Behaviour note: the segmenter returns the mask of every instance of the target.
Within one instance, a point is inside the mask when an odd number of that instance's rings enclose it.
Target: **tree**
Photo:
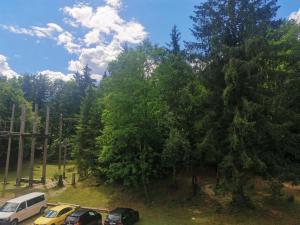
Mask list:
[[[203,163],[203,159],[201,156],[200,150],[197,146],[202,140],[203,136],[199,127],[198,127],[203,116],[201,109],[207,94],[197,75],[193,71],[191,65],[189,65],[183,55],[178,52],[169,51],[169,53],[160,64],[153,75],[160,95],[160,99],[166,104],[168,112],[165,116],[165,120],[167,124],[167,128],[168,136],[165,141],[165,148],[163,154],[165,159],[164,163],[173,169],[173,180],[175,185],[176,182],[177,171],[184,168],[190,170],[192,174],[193,194],[196,195],[198,187],[197,180],[197,170]]]
[[[169,42],[171,43],[167,43],[167,45],[169,52],[173,53],[173,54],[177,55],[181,53],[180,44],[181,35],[176,25],[174,25],[170,34],[171,41]]]
[[[194,16],[191,16],[193,23],[192,33],[196,41],[187,43],[188,49],[199,57],[206,57],[210,58],[214,56],[220,58],[224,57],[223,52],[224,46],[231,47],[239,46],[245,42],[246,40],[255,36],[265,36],[270,28],[279,26],[280,22],[274,19],[279,6],[277,6],[277,0],[208,0],[198,6],[195,6]]]
[[[273,76],[269,78],[269,88],[274,95],[270,104],[270,108],[272,108],[272,122],[270,130],[270,135],[272,139],[273,148],[266,152],[265,159],[268,166],[268,175],[281,181],[292,181],[295,183],[299,183],[300,160],[299,156],[300,136],[300,122],[299,118],[300,112],[300,74],[299,60],[300,46],[299,36],[300,30],[300,26],[293,22],[285,22],[280,28],[272,31],[269,36],[269,40],[272,50],[270,56],[270,62]]]
[[[22,90],[21,86],[18,80],[14,78],[9,80],[0,80],[0,130],[4,130],[8,131],[9,127],[9,121],[11,116],[11,112],[13,104],[17,105],[16,106],[15,117],[15,123],[19,123],[19,119],[21,114],[21,109],[24,104],[27,108],[27,122],[26,126],[31,127],[32,118],[32,114],[30,110],[31,106],[29,102],[25,100]],[[0,141],[0,148],[2,149],[0,152],[0,163],[4,163],[6,153],[5,149],[7,148],[7,139],[2,138]],[[16,148],[12,149],[11,161],[16,160]],[[28,148],[25,148],[24,158],[28,156]]]
[[[148,43],[146,43],[136,49],[122,54],[118,59],[109,66],[109,72],[110,76],[106,78],[104,88],[105,92],[103,100],[104,108],[102,115],[103,126],[103,134],[98,138],[100,150],[99,165],[99,170],[109,181],[120,181],[127,186],[135,186],[142,185],[146,198],[149,199],[149,193],[148,186],[152,179],[160,176],[161,159],[160,157],[162,150],[163,143],[161,129],[164,107],[160,104],[157,91],[153,86],[151,79],[151,71],[159,58],[157,54],[158,49],[152,46]]]
[[[83,68],[82,73],[81,73],[77,71],[74,75],[74,77],[76,84],[77,84],[80,91],[80,95],[83,96],[85,95],[85,91],[90,87],[94,87],[95,85],[95,81],[91,76],[91,68],[87,65]]]
[[[264,148],[262,140],[267,131],[265,126],[268,120],[268,114],[264,99],[268,98],[266,92],[267,70],[262,70],[267,64],[267,55],[268,49],[266,39],[269,30],[277,26],[279,22],[274,19],[277,9],[276,0],[258,0],[254,1],[242,0],[209,0],[195,7],[195,15],[191,17],[194,23],[192,31],[196,41],[186,44],[194,62],[202,61],[200,71],[203,83],[210,94],[207,106],[205,110],[207,115],[205,137],[210,148],[220,153],[218,159],[218,181],[217,186],[224,188],[232,192],[232,202],[236,205],[244,205],[248,203],[244,190],[248,174],[263,169],[264,165],[263,159],[260,153]]]
[[[102,109],[102,86],[101,83],[97,90],[96,88],[90,87],[87,89],[86,94],[81,103],[80,110],[80,116],[78,125],[76,127],[76,134],[75,139],[76,143],[74,151],[74,156],[77,161],[79,173],[83,177],[87,176],[90,172],[94,174],[96,173],[98,162],[97,164],[98,152],[96,142],[96,138],[101,135],[103,128],[101,119]]]

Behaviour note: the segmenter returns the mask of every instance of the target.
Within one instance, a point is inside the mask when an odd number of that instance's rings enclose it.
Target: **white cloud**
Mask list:
[[[58,80],[69,81],[73,79],[73,75],[71,74],[67,74],[67,75],[61,72],[58,72],[49,70],[45,70],[38,73],[44,76],[47,76],[51,81]]]
[[[62,32],[63,30],[60,26],[54,23],[48,23],[46,27],[33,26],[30,28],[22,28],[15,26],[13,26],[1,25],[2,28],[7,30],[13,33],[19,34],[23,34],[40,38],[52,38],[56,35],[55,34]]]
[[[116,8],[120,8],[122,4],[121,0],[106,0],[105,2],[109,5]]]
[[[71,30],[66,30],[57,24],[55,23],[48,23],[46,27],[41,27],[33,26],[28,29],[4,25],[0,25],[2,28],[14,33],[27,35],[42,38],[49,38],[56,41],[57,45],[62,45],[69,53],[76,55],[78,59],[69,61],[68,66],[69,71],[74,72],[79,71],[87,64],[90,66],[94,75],[100,77],[106,70],[109,63],[117,58],[118,56],[123,50],[122,46],[126,43],[131,44],[137,44],[142,42],[147,36],[143,25],[134,20],[125,20],[120,16],[120,12],[122,4],[122,0],[105,0],[105,5],[94,8],[85,4],[81,4],[64,7],[63,11],[66,16],[67,17],[63,19],[66,24],[71,26]]]
[[[57,38],[57,44],[59,45],[63,45],[68,52],[71,53],[78,53],[80,49],[80,45],[74,43],[74,39],[72,34],[69,32],[64,32],[60,34],[59,35]]]
[[[11,69],[7,61],[7,58],[5,56],[0,54],[0,75],[2,75],[8,79],[12,79],[12,78],[20,76],[16,73],[16,72]]]
[[[83,42],[79,51],[77,52],[78,60],[69,62],[69,71],[77,71],[86,64],[88,64],[96,74],[103,74],[107,67],[108,63],[116,59],[122,51],[122,46],[124,43],[135,44],[141,43],[147,36],[144,27],[139,23],[133,20],[127,21],[120,16],[120,8],[122,4],[120,0],[106,0],[106,5],[98,7],[94,9],[90,6],[81,4],[70,7],[65,7],[63,11],[69,17],[64,20],[71,24],[88,30],[82,39]]]
[[[291,13],[288,19],[290,20],[294,20],[296,23],[300,23],[300,8],[298,11]]]

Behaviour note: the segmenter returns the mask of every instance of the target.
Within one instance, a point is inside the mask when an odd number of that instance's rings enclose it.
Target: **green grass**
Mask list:
[[[4,186],[3,184],[4,174],[4,170],[0,170],[0,197],[5,198],[7,198],[11,196],[18,195],[18,193],[22,193],[30,190],[27,183],[22,183],[20,188],[15,186],[16,174],[16,169],[10,169],[8,176],[8,184]],[[55,164],[48,164],[46,169],[47,173],[46,176],[48,181],[54,180],[54,178],[58,173],[58,166]],[[34,167],[34,179],[40,179],[42,174],[42,164],[40,163],[36,163]],[[72,172],[76,172],[74,164],[70,163],[69,162],[66,166],[66,176],[68,181],[70,181]],[[29,176],[29,165],[30,164],[26,163],[23,165],[22,172],[22,177],[24,178],[28,178]]]
[[[92,186],[88,186],[89,182],[87,181],[77,185],[77,187],[69,187],[63,192],[50,198],[50,201],[59,202],[69,202],[87,206],[112,209],[121,206],[134,208],[139,210],[142,218],[138,225],[194,225],[198,224],[215,225],[294,225],[299,224],[300,218],[300,206],[298,201],[289,204],[286,200],[274,201],[269,200],[269,198],[258,195],[253,195],[252,198],[256,206],[255,210],[245,210],[239,213],[231,213],[226,210],[222,213],[216,213],[215,207],[215,203],[205,195],[196,199],[191,202],[188,201],[184,202],[176,201],[176,197],[182,198],[182,194],[187,193],[179,191],[167,191],[168,188],[157,189],[157,192],[152,191],[153,202],[149,204],[145,204],[142,197],[132,191],[128,192],[119,187],[115,187],[108,185],[102,185],[98,187]]]
[[[170,189],[167,181],[162,182],[150,188],[152,202],[146,204],[143,199],[142,191],[138,190],[126,190],[123,186],[101,185],[97,185],[94,179],[91,179],[77,183],[74,187],[69,185],[60,189],[57,188],[47,189],[40,187],[34,190],[41,190],[47,193],[49,202],[61,202],[77,204],[84,206],[112,209],[116,207],[130,207],[139,210],[141,216],[141,220],[137,225],[224,225],[295,225],[299,224],[300,218],[300,187],[286,186],[284,191],[289,194],[295,196],[295,203],[290,203],[283,199],[278,201],[270,200],[266,192],[266,187],[257,187],[256,191],[251,194],[251,198],[255,205],[255,210],[245,210],[239,213],[230,213],[226,208],[229,200],[229,196],[212,198],[207,192],[194,199],[188,199],[190,191],[189,180],[182,178],[180,184],[180,188],[177,190]],[[15,188],[12,183],[4,193],[2,190],[2,198],[6,198],[33,191],[27,187]],[[55,176],[58,170],[56,165],[49,165],[47,168],[49,179]],[[201,179],[201,184],[206,187],[211,188],[214,179],[205,177]],[[39,177],[41,173],[41,167],[38,163],[35,167],[35,177]],[[67,178],[74,171],[74,165],[71,164],[67,166],[68,170]],[[14,184],[14,172],[10,173],[10,181]],[[216,210],[221,205],[223,205],[222,213],[217,213]],[[27,164],[24,168],[24,177],[28,171]],[[0,180],[2,177],[2,173],[0,173]]]

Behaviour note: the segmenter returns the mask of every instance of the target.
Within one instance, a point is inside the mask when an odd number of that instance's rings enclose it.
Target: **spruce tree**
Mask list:
[[[195,62],[201,62],[202,67],[200,71],[203,83],[210,93],[208,103],[205,109],[206,113],[206,145],[210,150],[215,149],[218,153],[218,176],[217,187],[232,192],[232,202],[236,205],[246,205],[248,200],[244,192],[244,188],[247,182],[249,174],[264,170],[264,164],[260,152],[264,150],[261,138],[264,134],[267,115],[265,111],[264,99],[267,98],[263,87],[266,80],[266,71],[261,70],[266,64],[264,53],[267,49],[266,44],[266,34],[279,23],[274,19],[277,9],[276,0],[258,0],[254,1],[244,0],[208,0],[195,8],[195,15],[191,17],[194,23],[192,31],[196,41],[187,44],[188,49]]]
[[[171,39],[169,43],[167,43],[168,50],[173,54],[177,55],[181,53],[180,43],[181,35],[181,34],[178,29],[176,25],[174,25],[170,34],[170,39]]]

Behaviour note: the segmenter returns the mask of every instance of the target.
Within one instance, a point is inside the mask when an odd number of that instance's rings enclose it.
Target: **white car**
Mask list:
[[[35,192],[33,193],[27,194],[10,200],[3,204],[0,208],[0,225],[16,225],[20,222],[40,213],[44,213],[45,209],[47,208],[47,204],[45,194],[40,192]]]

